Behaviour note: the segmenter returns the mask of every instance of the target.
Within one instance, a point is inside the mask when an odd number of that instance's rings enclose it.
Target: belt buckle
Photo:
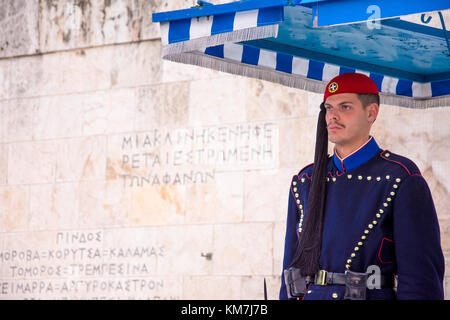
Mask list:
[[[327,284],[326,280],[327,276],[327,271],[325,270],[319,270],[317,274],[316,275],[316,279],[315,284],[319,285],[323,285],[322,286]]]

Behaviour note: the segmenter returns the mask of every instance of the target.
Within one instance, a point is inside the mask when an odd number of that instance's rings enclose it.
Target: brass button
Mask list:
[[[402,179],[398,178],[397,177],[396,182],[400,183],[398,182],[401,182],[401,180]]]
[[[377,181],[381,181],[381,177],[377,177],[376,179]]]
[[[310,294],[312,293],[312,290],[308,290],[307,293]]]
[[[348,263],[345,267],[347,268],[345,269],[349,269],[350,267],[350,265]]]
[[[298,189],[295,187],[293,189],[294,192],[297,192]]]
[[[373,178],[370,176],[368,176],[367,179],[369,181]]]
[[[387,200],[389,203],[392,199],[389,197],[388,199],[387,197]]]
[[[358,242],[359,247],[360,246],[364,244],[362,242]]]
[[[376,215],[377,218],[380,218],[381,216],[378,212]]]
[[[358,180],[362,180],[364,178],[362,176],[358,176]]]
[[[361,236],[361,239],[364,240],[366,239],[366,236],[362,235],[364,236]]]
[[[350,174],[346,176],[348,177],[346,178],[351,179],[352,177],[352,175]]]
[[[349,264],[353,261],[350,259],[348,259],[347,262]]]
[[[395,195],[395,192],[391,192],[390,195],[393,196]]]
[[[353,258],[357,255],[354,253],[352,253],[351,256]]]
[[[383,211],[385,210],[381,209],[379,211],[381,214],[385,212]]]
[[[334,177],[332,179],[334,183],[336,180],[336,178]]]
[[[385,153],[385,156],[388,157],[390,156],[390,153]]]
[[[300,200],[298,198],[296,202],[298,203],[296,204],[300,204]]]
[[[303,184],[305,182],[305,178],[302,178],[301,181]]]
[[[355,247],[354,250],[354,251],[358,251],[359,249],[359,247]]]
[[[297,184],[296,180],[295,182],[294,180],[293,185],[296,186]]]
[[[367,226],[371,229],[374,227],[372,226],[374,225],[370,224]]]
[[[338,298],[338,294],[337,293],[333,293],[332,296],[334,299]]]
[[[377,221],[375,220],[372,222],[375,226],[377,223]]]
[[[327,176],[327,182],[331,181],[330,180]]]
[[[367,234],[369,233],[369,230],[365,229],[367,230],[364,230],[364,233]]]
[[[297,193],[295,193],[295,197],[298,198],[299,196],[299,194]]]
[[[386,175],[386,179],[389,180],[390,179],[390,175]]]
[[[386,207],[389,205],[387,203],[383,203],[383,206]]]
[[[397,189],[398,187],[397,183],[396,185],[395,183],[393,186],[394,189]]]

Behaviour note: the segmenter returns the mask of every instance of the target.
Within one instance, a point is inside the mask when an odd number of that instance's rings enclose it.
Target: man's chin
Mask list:
[[[343,142],[343,140],[336,137],[330,136],[328,136],[329,143],[330,142],[336,144],[341,144],[339,143]]]

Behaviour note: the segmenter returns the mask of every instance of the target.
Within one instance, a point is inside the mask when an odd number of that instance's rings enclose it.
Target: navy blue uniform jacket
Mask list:
[[[444,258],[441,250],[439,225],[431,194],[427,184],[416,165],[409,159],[380,149],[372,136],[367,143],[343,160],[335,154],[329,159],[327,182],[327,191],[321,252],[319,263],[321,269],[331,272],[344,273],[347,269],[358,272],[367,272],[367,268],[372,265],[379,266],[383,275],[397,274],[397,288],[369,289],[367,295],[367,299],[443,299]],[[289,198],[283,265],[283,270],[289,267],[296,249],[297,241],[301,234],[313,168],[313,164],[306,167],[293,177]],[[345,292],[345,285],[328,285],[322,286],[313,284],[308,287],[304,299],[342,299]],[[288,299],[283,274],[280,292],[280,299]]]

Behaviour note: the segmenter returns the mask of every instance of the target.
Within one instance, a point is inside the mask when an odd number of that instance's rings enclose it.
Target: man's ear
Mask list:
[[[373,123],[377,118],[379,110],[379,105],[376,103],[372,103],[367,106],[366,107],[366,113],[368,122]]]

